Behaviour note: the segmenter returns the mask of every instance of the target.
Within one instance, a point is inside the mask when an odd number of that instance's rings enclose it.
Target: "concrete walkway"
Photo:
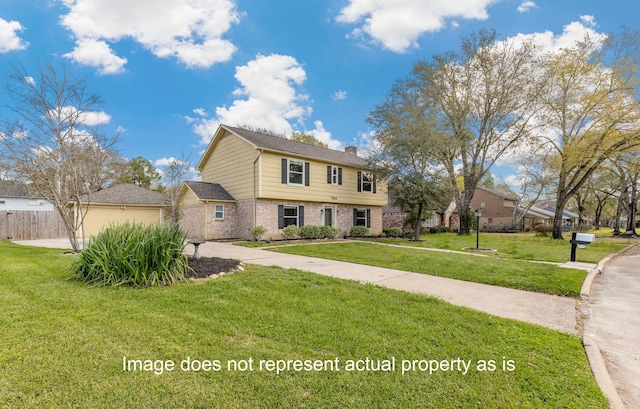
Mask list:
[[[199,246],[200,255],[239,259],[246,263],[299,269],[337,278],[353,280],[363,283],[372,283],[390,288],[435,296],[450,303],[474,309],[498,316],[536,324],[576,335],[576,300],[570,298],[524,291],[397,270],[316,258],[278,253],[259,249],[236,246],[228,243],[208,242]]]
[[[592,342],[598,348],[606,369],[610,376],[612,385],[617,391],[620,401],[613,395],[609,400],[611,408],[640,408],[640,246],[636,246],[605,264],[602,274],[595,277],[587,303],[590,316],[585,326],[585,344]]]

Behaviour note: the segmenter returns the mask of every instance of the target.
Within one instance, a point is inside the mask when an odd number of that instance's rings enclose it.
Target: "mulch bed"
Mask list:
[[[193,271],[189,270],[185,276],[187,278],[205,278],[222,273],[226,273],[234,271],[241,264],[238,260],[213,257],[202,257],[199,259],[190,258],[188,260],[188,265]]]

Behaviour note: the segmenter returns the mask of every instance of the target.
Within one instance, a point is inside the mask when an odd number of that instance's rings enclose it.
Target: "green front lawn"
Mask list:
[[[270,267],[249,266],[245,272],[225,276],[203,284],[187,284],[143,289],[91,287],[69,279],[74,256],[61,256],[59,250],[22,247],[0,241],[0,334],[0,407],[19,408],[65,407],[198,408],[338,408],[480,408],[491,407],[606,408],[605,400],[593,379],[579,338],[533,325],[503,319],[448,304],[433,298],[301,272]],[[338,371],[285,371],[279,374],[258,368],[259,360],[294,360],[298,359],[338,361]],[[401,361],[454,360],[453,370],[430,373],[417,370],[401,374]],[[173,362],[178,368],[163,373],[123,370],[123,359]],[[396,360],[396,367],[387,371],[346,371],[347,360],[366,360]],[[188,359],[220,361],[220,371],[182,371],[179,366]],[[229,360],[253,360],[253,370],[227,371]],[[466,375],[454,367],[459,358],[472,363]],[[479,371],[477,364],[494,359],[495,370]]]
[[[290,246],[270,248],[271,251],[330,259],[420,273],[530,291],[577,297],[587,272],[583,270],[561,268],[554,265],[517,260],[504,259],[493,257],[480,257],[476,255],[456,254],[417,249],[388,246],[365,242],[344,242],[333,244]]]
[[[570,260],[571,245],[569,241],[572,234],[564,233],[565,240],[554,240],[549,237],[540,237],[532,233],[503,234],[499,233],[479,233],[479,247],[497,250],[496,257],[555,262],[565,262]],[[459,235],[455,233],[438,233],[422,235],[423,241],[418,242],[395,239],[371,239],[385,243],[461,251],[465,248],[476,248],[476,235]],[[593,263],[597,263],[608,255],[619,251],[630,245],[638,242],[638,240],[597,236],[595,242],[582,249],[577,249],[577,261]]]

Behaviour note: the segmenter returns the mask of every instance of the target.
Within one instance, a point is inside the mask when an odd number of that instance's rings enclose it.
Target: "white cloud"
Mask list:
[[[111,50],[110,45],[124,39],[130,39],[139,43],[159,58],[175,58],[190,68],[209,67],[216,63],[228,61],[236,50],[235,46],[229,41],[222,38],[232,25],[240,20],[233,0],[75,0],[62,0],[70,12],[61,18],[61,24],[73,33],[77,41],[76,49],[66,56],[81,63],[96,67],[105,74],[120,72],[126,62],[125,58],[118,56]],[[92,51],[96,46],[100,50]]]
[[[582,22],[576,21],[565,25],[561,34],[557,35],[550,31],[540,32],[542,33],[518,34],[508,40],[523,41],[533,38],[541,45],[543,52],[556,52],[563,48],[569,48],[574,46],[579,42],[584,40],[587,35],[596,45],[601,44],[606,39],[607,35],[603,33],[599,33],[595,30],[596,24],[595,19],[591,16],[580,16]],[[586,21],[587,25],[584,24]]]
[[[342,90],[338,90],[332,94],[332,99],[336,101],[342,100],[346,100],[347,98],[347,92]]]
[[[75,125],[81,124],[88,126],[92,126],[108,124],[112,117],[103,111],[89,111],[79,112],[76,107],[70,106],[66,106],[59,109],[61,111],[50,111],[49,115],[52,117],[56,117],[60,116],[60,121],[64,123],[68,122]]]
[[[291,56],[273,54],[268,56],[259,55],[253,60],[242,66],[237,67],[235,77],[240,85],[232,94],[241,98],[235,100],[230,107],[216,107],[214,118],[206,118],[205,110],[194,110],[200,118],[190,118],[195,120],[194,131],[202,137],[201,142],[207,144],[220,123],[236,126],[248,125],[254,128],[263,128],[274,132],[288,135],[292,133],[293,129],[290,121],[301,121],[312,111],[308,104],[308,96],[302,92],[299,88],[306,79],[306,73],[300,64]]]
[[[331,132],[325,130],[322,121],[316,120],[314,123],[315,128],[309,131],[308,129],[305,133],[309,134],[328,146],[328,148],[338,150],[342,150],[343,146],[341,142],[332,138]]]
[[[538,8],[537,4],[533,1],[527,0],[523,0],[521,4],[518,6],[517,11],[520,13],[524,13],[529,11],[533,8]]]
[[[109,45],[104,41],[86,38],[77,41],[76,46],[72,52],[63,55],[81,64],[90,66],[96,68],[102,74],[116,74],[124,71],[124,66],[128,59],[119,57],[115,54]]]
[[[20,50],[27,47],[28,43],[20,38],[17,33],[24,30],[23,26],[17,21],[7,21],[1,18],[0,19],[0,53],[4,53],[16,50]]]
[[[442,30],[451,19],[471,19],[484,20],[488,18],[487,7],[500,0],[466,0],[444,1],[406,0],[350,0],[348,5],[342,9],[337,17],[337,21],[350,24],[357,24],[362,25],[353,30],[350,37],[358,40],[370,38],[375,44],[380,44],[385,48],[394,52],[402,53],[409,49],[418,47],[417,41],[420,35],[427,32],[436,32]]]
[[[294,130],[292,123],[302,125],[304,121],[312,112],[309,102],[309,97],[302,91],[301,87],[306,79],[306,72],[296,59],[290,56],[275,54],[265,56],[259,54],[245,65],[237,67],[235,77],[240,85],[233,92],[233,96],[238,97],[229,107],[224,106],[215,108],[215,115],[211,116],[201,107],[193,110],[197,117],[185,117],[187,123],[194,124],[193,131],[201,137],[201,144],[208,144],[220,124],[235,126],[247,126],[257,129],[264,129],[279,134],[290,136]],[[341,149],[341,142],[332,139],[331,133],[325,130],[322,121],[314,121],[314,130],[305,130],[305,133],[312,135],[333,149]]]

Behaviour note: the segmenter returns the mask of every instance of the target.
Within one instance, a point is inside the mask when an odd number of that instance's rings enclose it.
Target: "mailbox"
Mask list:
[[[571,240],[576,242],[576,244],[581,244],[586,245],[584,244],[589,244],[595,241],[595,235],[593,234],[579,233],[575,233],[575,237],[571,238],[573,239]]]
[[[585,245],[595,242],[595,234],[577,233],[572,233],[572,239],[570,240],[571,246],[571,256],[570,260],[575,263],[576,259],[576,247],[585,248]]]

